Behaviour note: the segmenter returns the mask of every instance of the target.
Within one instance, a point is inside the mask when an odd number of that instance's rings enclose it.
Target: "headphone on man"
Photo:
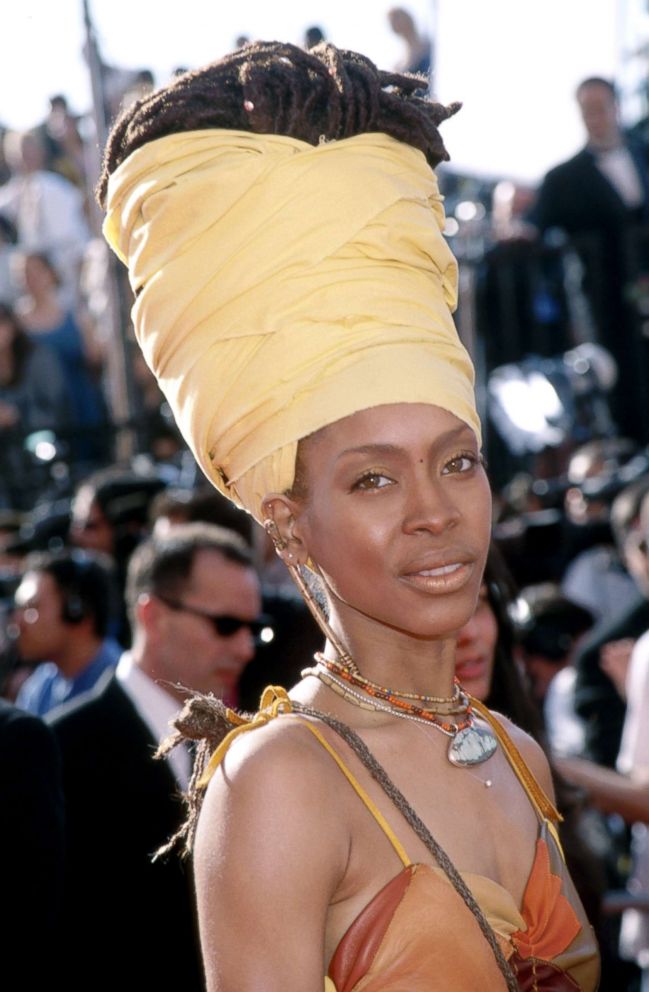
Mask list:
[[[68,554],[68,560],[72,566],[73,574],[69,576],[68,584],[72,587],[63,592],[61,619],[65,622],[71,624],[77,624],[83,621],[87,615],[87,606],[82,593],[82,586],[84,579],[89,573],[93,566],[93,562],[82,552],[74,551]]]

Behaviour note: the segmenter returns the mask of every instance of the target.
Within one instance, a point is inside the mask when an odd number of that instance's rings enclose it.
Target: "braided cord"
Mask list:
[[[492,929],[471,892],[448,856],[434,838],[426,826],[359,736],[345,724],[328,714],[293,701],[293,711],[321,721],[329,727],[348,744],[390,800],[396,807],[436,861],[473,915],[492,950],[499,968],[505,979],[508,992],[521,992],[516,977],[505,958]]]

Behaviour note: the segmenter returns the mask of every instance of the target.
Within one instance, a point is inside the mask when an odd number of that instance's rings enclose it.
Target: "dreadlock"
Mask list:
[[[457,111],[460,104],[440,105],[418,95],[427,84],[425,76],[381,71],[365,56],[324,43],[307,52],[292,44],[276,42],[257,42],[231,53],[210,65],[180,76],[175,82],[132,104],[117,121],[109,137],[97,191],[100,206],[105,206],[108,178],[133,151],[158,138],[185,131],[218,128],[291,136],[317,146],[321,140],[341,139],[368,132],[382,132],[423,152],[432,168],[449,159],[437,126]]]

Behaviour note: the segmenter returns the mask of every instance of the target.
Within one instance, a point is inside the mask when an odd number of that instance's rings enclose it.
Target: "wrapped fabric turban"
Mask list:
[[[199,464],[216,487],[261,519],[261,502],[266,493],[287,491],[293,483],[298,440],[335,421],[365,408],[394,403],[432,403],[450,411],[480,434],[473,393],[473,370],[450,316],[456,300],[457,265],[442,235],[444,216],[436,178],[421,152],[378,132],[313,146],[290,137],[213,129],[163,136],[132,153],[110,178],[104,232],[111,245],[128,267],[136,301],[132,312],[137,339]]]

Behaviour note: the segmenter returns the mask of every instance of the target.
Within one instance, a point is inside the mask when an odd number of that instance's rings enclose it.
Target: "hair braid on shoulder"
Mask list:
[[[295,45],[277,42],[257,42],[238,50],[205,67],[189,72],[126,109],[116,122],[107,141],[97,195],[101,206],[105,205],[109,177],[129,155],[147,143],[168,135],[194,130],[217,128],[286,135],[317,145],[320,140],[334,140],[369,132],[383,132],[422,151],[432,168],[449,158],[437,126],[459,109],[459,104],[444,106],[419,96],[427,81],[421,76],[380,71],[367,57],[324,43],[307,52]]]

